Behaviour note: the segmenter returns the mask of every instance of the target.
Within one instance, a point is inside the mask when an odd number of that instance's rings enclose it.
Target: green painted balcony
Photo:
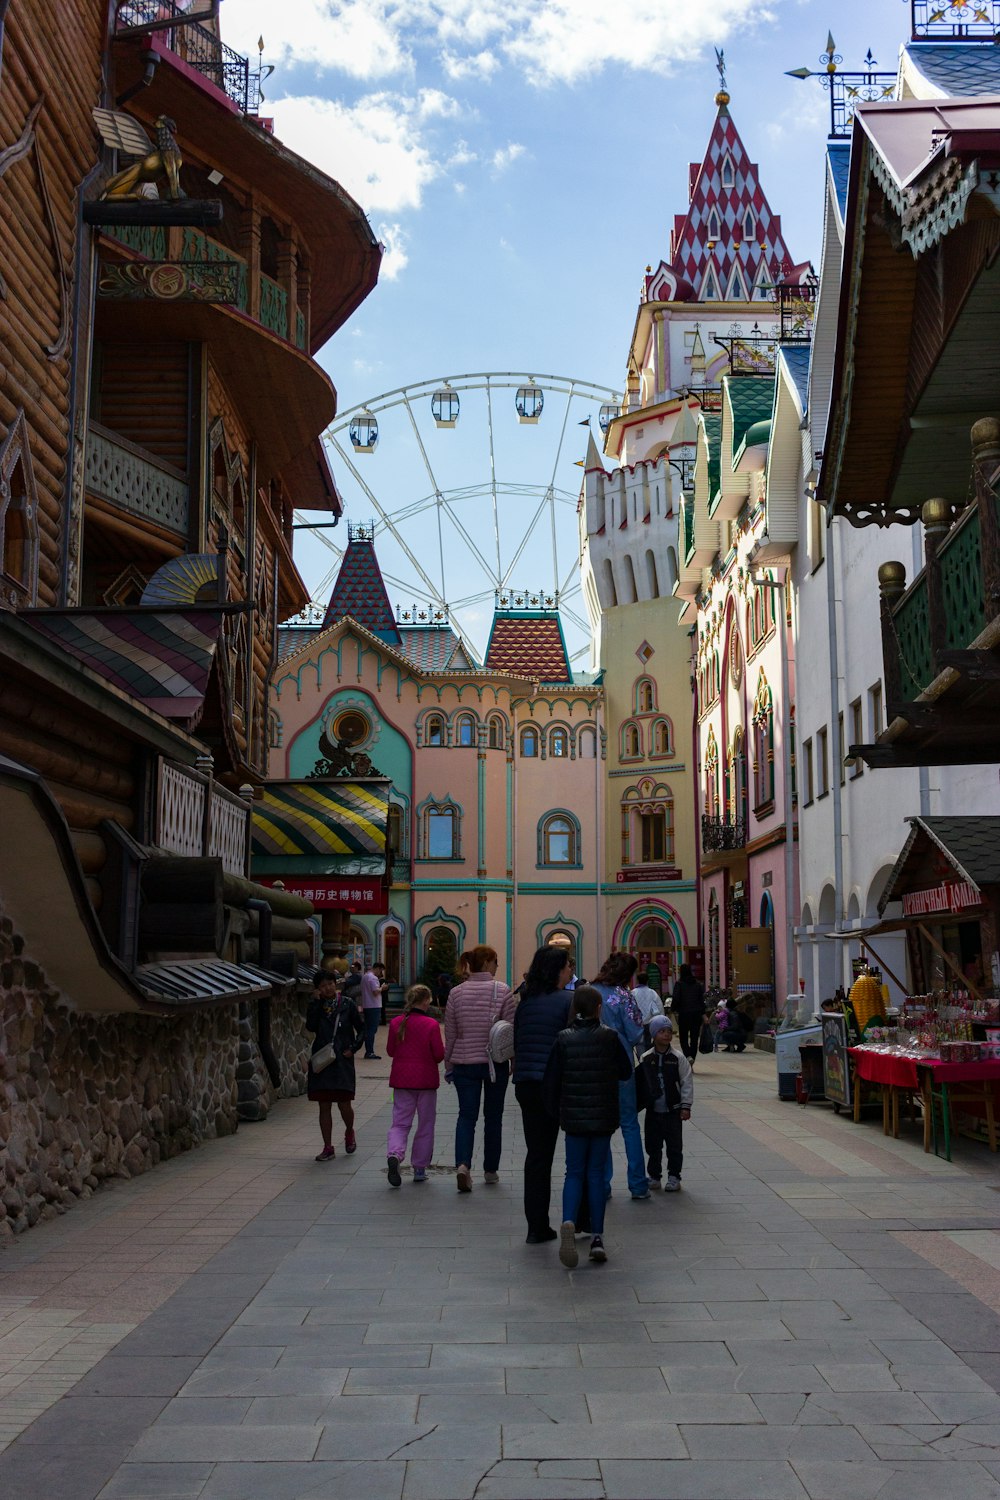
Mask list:
[[[939,571],[943,618],[943,643],[946,650],[964,650],[979,637],[987,623],[984,599],[979,503],[968,508],[937,549],[936,561]],[[890,609],[899,680],[899,701],[911,703],[925,690],[937,675],[938,667],[934,648],[926,566]],[[887,661],[887,680],[893,678]]]

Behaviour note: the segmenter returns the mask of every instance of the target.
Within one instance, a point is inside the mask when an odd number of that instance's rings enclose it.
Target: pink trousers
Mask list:
[[[411,1151],[411,1165],[416,1169],[426,1169],[431,1163],[433,1153],[436,1112],[437,1090],[431,1089],[408,1090],[396,1088],[394,1092],[392,1119],[387,1140],[387,1155],[405,1158],[408,1137],[415,1114],[417,1119]]]

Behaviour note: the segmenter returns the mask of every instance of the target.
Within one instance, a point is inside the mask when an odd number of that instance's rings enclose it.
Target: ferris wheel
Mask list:
[[[372,397],[342,413],[323,436],[350,523],[370,524],[384,580],[402,620],[452,623],[473,647],[481,650],[495,606],[516,605],[559,608],[571,657],[585,651],[590,631],[580,601],[580,543],[577,510],[587,438],[584,428],[603,433],[622,407],[619,391],[577,378],[510,372],[464,374],[410,384]],[[347,528],[314,527],[301,515],[299,528],[317,538],[309,550],[308,575],[318,578],[310,590],[317,607],[324,606],[348,542]]]

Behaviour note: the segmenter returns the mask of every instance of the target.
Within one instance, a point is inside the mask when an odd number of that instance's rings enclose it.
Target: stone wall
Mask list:
[[[191,1011],[175,1018],[79,1015],[60,1004],[39,966],[26,957],[11,922],[0,911],[0,1245],[42,1218],[51,1218],[90,1193],[107,1177],[130,1177],[209,1138],[234,1133],[239,1119],[238,1064],[241,1046],[249,1042],[255,1074],[258,1054],[235,1005]],[[273,1004],[272,1038],[283,1068],[282,1096],[305,1091],[309,1038],[303,1028],[304,1001]],[[268,1079],[266,1100],[276,1097]]]
[[[263,1121],[277,1099],[301,1095],[307,1091],[312,1036],[304,1029],[308,996],[293,996],[287,1001],[271,1001],[271,1046],[278,1062],[281,1078],[279,1088],[274,1087],[257,1044],[260,1021],[258,1002],[242,1007],[239,1025],[239,1057],[237,1072],[240,1120]]]

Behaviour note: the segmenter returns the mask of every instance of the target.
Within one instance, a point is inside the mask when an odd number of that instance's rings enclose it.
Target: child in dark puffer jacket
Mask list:
[[[553,1114],[557,1114],[566,1138],[566,1172],[563,1194],[563,1221],[560,1231],[560,1262],[572,1270],[579,1262],[575,1241],[576,1222],[586,1180],[593,1236],[589,1259],[603,1263],[607,1258],[603,1242],[606,1167],[612,1138],[620,1123],[618,1083],[632,1078],[632,1064],[616,1033],[600,1023],[602,997],[594,987],[582,986],[573,991],[570,1027],[559,1033],[546,1070],[545,1091],[547,1104]]]

